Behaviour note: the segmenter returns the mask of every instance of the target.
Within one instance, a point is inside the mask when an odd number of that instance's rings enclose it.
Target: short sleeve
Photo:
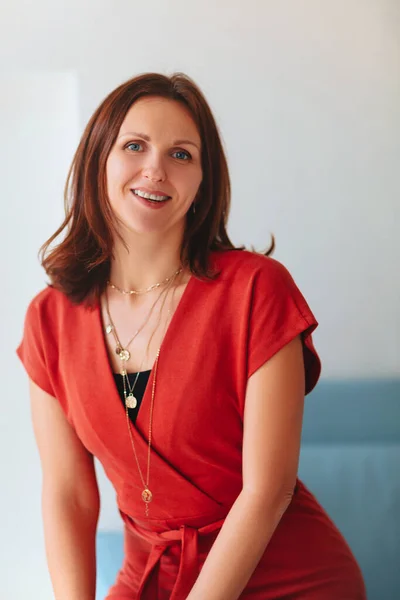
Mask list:
[[[306,385],[305,393],[308,394],[315,386],[319,378],[321,370],[321,362],[313,344],[312,333],[318,324],[305,299],[287,269],[275,259],[267,258],[264,263],[254,276],[252,294],[251,312],[249,322],[248,351],[248,378],[268,360],[282,348],[300,334],[303,346]]]
[[[18,356],[23,364],[29,377],[43,390],[49,394],[55,397],[54,388],[52,384],[47,359],[46,329],[44,320],[40,310],[40,303],[37,297],[33,299],[28,308],[25,317],[23,335],[22,340],[16,351]]]

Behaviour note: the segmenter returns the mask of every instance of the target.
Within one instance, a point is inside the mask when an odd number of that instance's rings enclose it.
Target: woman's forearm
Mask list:
[[[53,588],[55,600],[95,600],[96,580],[96,554],[95,543],[98,518],[98,508],[88,510],[73,503],[55,498],[52,494],[44,493],[42,499],[42,505],[45,541],[47,561]]]
[[[187,599],[188,600],[236,600],[244,589],[263,554],[269,541],[290,501],[290,498],[269,503],[242,492],[238,497],[231,509],[209,553],[198,578]]]

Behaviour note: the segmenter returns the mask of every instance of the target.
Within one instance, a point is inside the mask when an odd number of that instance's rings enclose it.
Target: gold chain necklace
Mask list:
[[[166,289],[162,291],[156,301],[152,306],[149,313],[142,326],[137,331],[137,333],[142,330],[149,319],[155,305],[164,294],[164,296],[157,324],[151,336],[150,336],[148,344],[132,387],[131,386],[125,364],[130,359],[130,353],[127,349],[122,347],[117,331],[113,322],[108,308],[108,315],[113,327],[114,335],[117,345],[116,351],[121,361],[121,373],[123,381],[123,389],[125,406],[132,409],[136,408],[137,404],[137,400],[133,393],[135,387],[149,349],[150,344],[153,337],[160,324],[162,312],[166,301],[167,296],[173,280],[171,282]],[[169,317],[170,309],[168,312],[167,321]],[[132,338],[129,343],[134,339]]]
[[[143,486],[143,490],[141,495],[142,499],[145,504],[145,516],[149,517],[149,505],[153,498],[153,494],[150,490],[150,467],[151,455],[152,433],[153,414],[155,394],[157,369],[160,352],[160,348],[158,349],[153,369],[153,381],[151,398],[149,422],[148,453],[147,451],[147,464],[146,479],[145,481],[140,466],[134,443],[128,411],[128,407],[126,405],[126,415],[128,430],[132,447],[139,473]]]
[[[125,290],[112,283],[111,281],[107,281],[107,284],[113,289],[114,289],[120,293],[126,295],[137,295],[144,294],[148,293],[157,288],[170,282],[174,278],[182,272],[182,267],[180,267],[175,273],[167,278],[161,282],[156,283],[143,290]]]
[[[106,308],[108,317],[114,333],[114,337],[121,350],[119,357],[121,361],[121,374],[127,379],[130,393],[127,396],[125,385],[124,386],[125,411],[128,431],[133,452],[136,462],[139,474],[143,487],[141,495],[142,499],[145,504],[145,516],[149,517],[149,505],[153,498],[153,494],[150,490],[150,473],[152,432],[154,405],[158,364],[161,348],[161,344],[157,351],[153,369],[153,379],[151,397],[149,421],[148,447],[147,458],[146,481],[144,478],[138,458],[132,434],[128,408],[135,408],[137,404],[137,400],[133,395],[133,391],[136,384],[146,356],[147,356],[151,342],[161,322],[162,311],[170,288],[173,282],[182,269],[179,269],[170,279],[167,289],[161,292],[159,296],[152,306],[144,324],[140,328],[141,331],[149,319],[155,305],[161,296],[165,294],[160,311],[159,320],[149,339],[142,361],[141,366],[136,376],[132,389],[131,389],[127,372],[125,368],[125,362],[130,359],[127,358],[126,349],[122,348],[116,329],[110,314],[107,296],[106,293]],[[171,314],[171,305],[168,312],[164,334],[168,326]]]
[[[149,340],[146,350],[144,354],[138,371],[135,378],[132,387],[129,380],[129,376],[125,367],[125,365],[121,364],[121,370],[123,385],[123,391],[125,404],[128,408],[133,409],[137,407],[137,400],[133,393],[137,383],[140,374],[142,370],[145,359],[148,354],[150,344],[153,337],[161,322],[161,316],[170,286],[169,284],[164,297],[160,311],[159,320]],[[171,314],[171,307],[173,303],[174,294],[176,288],[174,288],[172,293],[171,304],[168,310],[167,317],[167,324]],[[165,293],[161,292],[160,297]]]
[[[145,481],[140,465],[137,454],[131,429],[131,424],[128,411],[128,403],[125,401],[125,409],[127,425],[132,448],[143,487],[141,496],[143,501],[145,504],[145,516],[149,517],[149,505],[153,498],[153,494],[150,488],[150,472],[151,456],[152,432],[154,405],[156,386],[157,374],[157,370],[161,347],[161,344],[157,351],[155,362],[153,368],[153,378],[151,398],[150,408],[148,442],[147,460],[146,479]],[[151,341],[155,333],[159,326],[161,319],[161,310],[160,312],[160,319],[157,325],[149,339],[146,350],[146,356],[150,345]],[[167,317],[165,331],[167,328],[171,313],[171,306]],[[163,302],[163,307],[165,303],[166,295]],[[135,381],[135,385],[138,378],[138,374]]]
[[[145,504],[145,516],[149,517],[149,505],[153,498],[153,494],[150,490],[150,470],[151,456],[152,434],[152,430],[154,406],[155,392],[156,388],[157,370],[161,347],[159,347],[157,351],[156,357],[153,368],[153,377],[151,397],[149,421],[148,444],[147,457],[146,480],[144,478],[137,454],[131,429],[131,424],[128,411],[128,403],[125,403],[125,409],[128,431],[133,452],[143,487],[141,496],[143,501]],[[137,381],[138,375],[137,376],[135,382]]]
[[[169,285],[166,290],[162,290],[152,305],[148,314],[145,320],[139,328],[137,329],[132,337],[124,347],[120,340],[114,323],[111,317],[109,306],[108,297],[107,291],[105,294],[105,303],[107,315],[109,323],[107,325],[105,329],[107,334],[112,333],[116,343],[116,347],[115,351],[118,356],[123,360],[128,361],[130,358],[130,353],[128,348],[138,335],[144,328],[148,322],[153,311],[155,307],[161,298],[164,293],[169,290]],[[175,278],[175,276],[171,281],[171,283]]]

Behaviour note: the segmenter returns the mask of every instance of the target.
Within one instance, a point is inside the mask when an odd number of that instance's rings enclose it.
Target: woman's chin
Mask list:
[[[183,233],[185,225],[183,222],[181,227],[176,223],[169,223],[164,220],[157,220],[157,222],[153,219],[143,219],[137,218],[131,219],[124,218],[122,220],[123,230],[125,230],[128,235],[147,236],[161,236],[165,237],[167,233],[169,238],[173,228],[178,236],[183,236]]]

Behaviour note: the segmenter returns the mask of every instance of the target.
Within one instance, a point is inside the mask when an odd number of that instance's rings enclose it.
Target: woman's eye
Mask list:
[[[186,161],[192,159],[191,155],[187,152],[183,150],[178,150],[173,153],[172,156],[182,161]],[[141,152],[143,148],[142,149],[142,144],[141,144],[137,142],[131,142],[125,146],[126,149],[134,153]]]
[[[182,150],[180,150],[173,153],[179,160],[189,160],[191,159],[191,155],[187,152]],[[179,156],[176,156],[177,155]]]
[[[126,148],[132,151],[133,152],[137,152],[138,150],[141,146],[139,143],[134,142],[127,144]]]

